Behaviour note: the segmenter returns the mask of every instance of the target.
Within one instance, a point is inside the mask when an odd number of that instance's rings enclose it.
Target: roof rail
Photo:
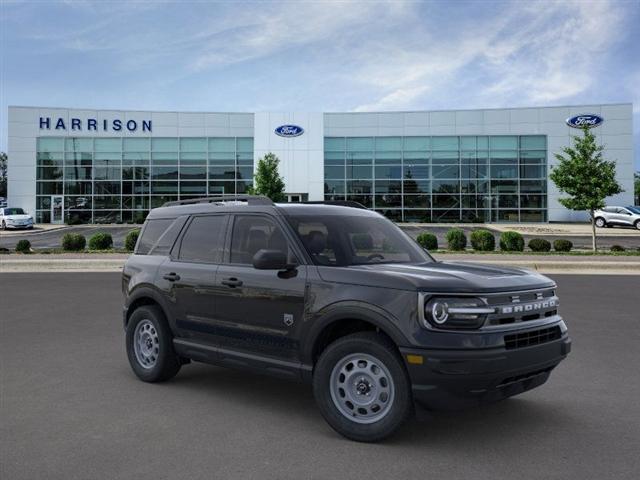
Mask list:
[[[273,202],[268,197],[260,195],[230,195],[226,196],[217,196],[180,200],[167,202],[162,205],[162,207],[208,203],[219,203],[230,202],[245,201],[250,205],[257,205],[274,206]]]
[[[349,200],[337,200],[333,201],[306,201],[300,203],[307,204],[315,204],[328,205],[341,206],[362,209],[368,209],[364,205],[358,202]]]

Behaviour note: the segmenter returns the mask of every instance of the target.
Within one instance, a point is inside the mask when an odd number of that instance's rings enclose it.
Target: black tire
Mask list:
[[[3,220],[0,228],[2,229],[0,230],[4,230],[2,231],[6,230],[6,224],[4,220]]]
[[[401,358],[392,342],[385,336],[372,332],[360,332],[343,337],[330,344],[322,353],[315,366],[313,378],[313,390],[316,401],[322,415],[332,428],[339,433],[349,439],[362,442],[374,442],[379,441],[393,434],[409,417],[413,411],[413,402],[409,377]],[[391,403],[385,415],[374,423],[362,424],[352,420],[342,413],[332,398],[330,385],[334,368],[340,361],[352,354],[365,354],[373,357],[383,363],[390,375],[395,392]]]
[[[145,305],[136,309],[131,315],[128,322],[126,332],[126,349],[129,362],[133,371],[140,380],[147,382],[161,382],[170,379],[176,375],[181,367],[180,359],[174,350],[172,341],[173,337],[162,311],[157,305]],[[153,366],[145,367],[137,358],[134,345],[134,336],[138,325],[146,320],[152,323],[150,328],[157,337],[157,352]]]
[[[636,229],[640,230],[640,220],[637,220],[634,224],[634,225]]]
[[[606,221],[605,219],[601,217],[597,217],[595,220],[595,223],[596,227],[601,228],[607,227],[608,226]],[[601,223],[600,225],[597,223]]]

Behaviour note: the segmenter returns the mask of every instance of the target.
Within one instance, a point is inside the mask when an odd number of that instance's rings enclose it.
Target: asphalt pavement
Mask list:
[[[138,381],[131,372],[125,357],[121,315],[120,275],[111,273],[4,273],[0,275],[0,478],[4,480],[45,479],[367,479],[636,479],[640,470],[640,347],[638,306],[640,279],[634,276],[556,275],[563,314],[573,337],[573,351],[542,387],[494,405],[451,413],[437,413],[431,420],[410,423],[387,442],[372,445],[351,442],[334,433],[317,412],[309,386],[200,364],[187,365],[171,382],[153,385]]]

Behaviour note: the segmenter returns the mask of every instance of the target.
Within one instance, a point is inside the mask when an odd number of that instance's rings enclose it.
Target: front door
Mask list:
[[[55,195],[51,197],[51,224],[62,224],[64,221],[64,197],[61,195]]]
[[[307,267],[303,265],[298,265],[294,271],[256,270],[252,264],[253,255],[260,249],[280,250],[286,253],[290,263],[300,264],[292,247],[291,239],[276,219],[268,215],[238,214],[234,219],[231,233],[230,244],[225,260],[218,269],[216,280],[216,311],[214,324],[225,332],[221,346],[250,353],[294,360],[298,359],[298,333],[303,320]]]

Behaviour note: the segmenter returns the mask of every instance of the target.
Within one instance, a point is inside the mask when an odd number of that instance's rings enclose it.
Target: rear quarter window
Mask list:
[[[141,255],[167,255],[170,251],[179,233],[187,218],[187,216],[168,219],[152,219],[147,221],[137,244],[135,253]]]

